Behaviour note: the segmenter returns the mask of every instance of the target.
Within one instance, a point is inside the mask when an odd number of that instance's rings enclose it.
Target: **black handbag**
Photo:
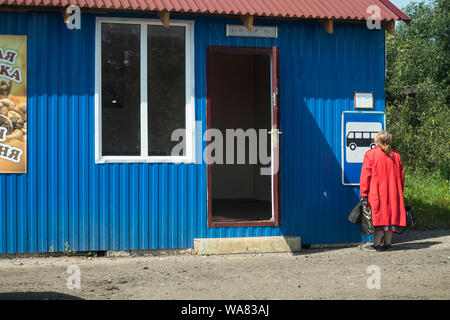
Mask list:
[[[406,213],[406,219],[407,227],[414,227],[416,225],[416,221],[414,213],[411,208],[411,207],[407,206],[409,207],[405,207]]]
[[[368,236],[372,234],[375,230],[372,223],[372,215],[370,206],[367,200],[363,199],[361,207],[361,215],[362,215],[360,228],[362,233],[366,236]]]
[[[349,221],[354,224],[359,225],[361,225],[362,213],[362,208],[361,210],[363,200],[361,200],[352,210],[348,217],[348,221]]]
[[[372,234],[375,230],[373,226],[372,221],[371,209],[369,204],[367,200],[363,198],[352,210],[347,219],[352,223],[360,226],[361,232],[366,236]]]
[[[396,230],[395,233],[399,234],[403,233],[405,228],[409,227],[413,227],[417,224],[416,223],[415,215],[411,207],[407,206],[405,207],[406,215],[406,227],[401,227]]]

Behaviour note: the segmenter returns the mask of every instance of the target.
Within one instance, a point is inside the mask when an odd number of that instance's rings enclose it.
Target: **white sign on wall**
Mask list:
[[[278,38],[278,30],[276,26],[254,26],[251,32],[243,25],[232,25],[226,24],[226,36],[231,37],[231,36],[240,37],[248,37],[271,38]]]
[[[375,147],[374,138],[379,131],[385,128],[385,121],[384,112],[374,111],[344,111],[342,114],[341,133],[342,141],[341,139],[342,147],[341,159],[342,169],[342,184],[348,186],[354,186],[359,185],[360,177],[364,155],[367,151]]]
[[[382,128],[382,123],[378,122],[347,122],[345,130],[346,152],[346,162],[351,163],[362,163],[364,156],[365,152],[375,147],[374,139],[376,135]]]
[[[355,92],[354,97],[354,105],[355,109],[372,109],[374,108],[373,97],[373,93],[369,92]]]

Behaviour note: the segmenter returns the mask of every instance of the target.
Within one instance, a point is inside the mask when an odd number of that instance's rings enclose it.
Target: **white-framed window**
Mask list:
[[[184,21],[172,20],[169,28],[165,28],[158,19],[98,18],[96,20],[95,71],[95,144],[96,163],[133,162],[161,162],[190,163],[194,162],[195,107],[194,102],[194,21]]]

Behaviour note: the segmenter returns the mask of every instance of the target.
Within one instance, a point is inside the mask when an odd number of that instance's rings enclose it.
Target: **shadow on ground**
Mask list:
[[[450,236],[450,229],[443,229],[421,230],[407,229],[401,234],[393,234],[392,245],[392,251],[401,250],[416,250],[428,248],[432,246],[437,245],[443,243],[440,241],[422,241],[446,236]],[[355,247],[361,245],[356,243],[355,244],[341,245],[343,246],[338,245],[335,247],[332,246],[328,247],[326,245],[322,248],[309,248],[309,246],[302,247],[302,251],[293,253],[293,255],[309,255],[322,252],[329,251],[339,250],[344,248]]]
[[[79,297],[57,292],[9,292],[5,293],[0,293],[0,300],[84,300]]]
[[[393,251],[400,250],[412,250],[423,249],[428,248],[434,245],[440,244],[443,242],[431,241],[424,241],[426,242],[410,243],[394,243],[394,241],[392,245],[392,249]]]
[[[444,229],[422,230],[415,230],[407,229],[401,234],[393,234],[393,238],[392,243],[402,243],[421,240],[437,238],[446,236],[450,236],[450,229]]]

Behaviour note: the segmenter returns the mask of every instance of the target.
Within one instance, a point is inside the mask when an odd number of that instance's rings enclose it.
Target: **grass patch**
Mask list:
[[[417,222],[416,228],[420,229],[450,228],[450,196],[449,181],[436,176],[430,176],[425,174],[415,173],[406,173],[405,180],[405,189],[404,194],[406,205],[410,206],[414,211]]]

